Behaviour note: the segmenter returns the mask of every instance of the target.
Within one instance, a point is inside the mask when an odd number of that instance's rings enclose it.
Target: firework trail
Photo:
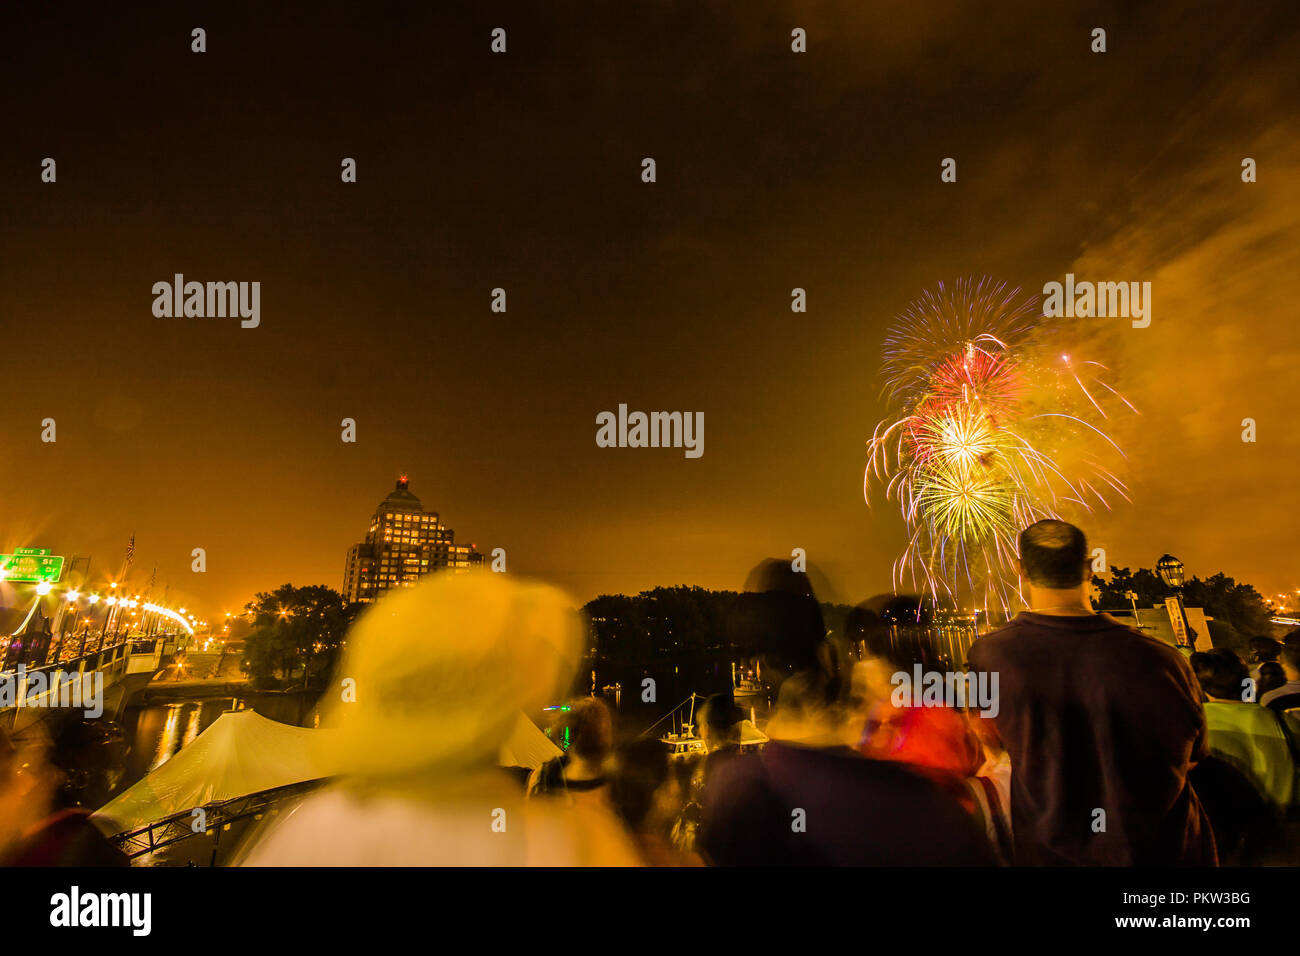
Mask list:
[[[868,503],[873,482],[883,486],[885,499],[897,502],[908,529],[908,544],[894,565],[894,589],[904,585],[959,604],[994,605],[1007,614],[1018,592],[1015,565],[1018,532],[1043,517],[1063,517],[1062,510],[1088,512],[1127,496],[1124,484],[1106,464],[1125,456],[1103,428],[1117,408],[1136,410],[1101,377],[1107,370],[1097,362],[1074,360],[1053,350],[1061,330],[1042,317],[1038,299],[985,277],[927,290],[898,317],[887,336],[882,370],[889,415],[873,431],[863,486]]]

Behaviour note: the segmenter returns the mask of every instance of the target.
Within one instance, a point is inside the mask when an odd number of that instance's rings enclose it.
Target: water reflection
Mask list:
[[[128,734],[133,751],[128,759],[128,774],[137,778],[160,767],[196,738],[223,713],[229,711],[237,702],[232,698],[197,701],[185,701],[154,705],[137,710],[134,730],[128,725]]]
[[[115,792],[121,791],[164,764],[191,743],[224,713],[250,707],[267,718],[298,726],[319,727],[319,712],[298,697],[272,697],[256,696],[245,698],[230,697],[155,703],[142,707],[129,708],[122,718],[124,735],[130,746],[123,775]]]

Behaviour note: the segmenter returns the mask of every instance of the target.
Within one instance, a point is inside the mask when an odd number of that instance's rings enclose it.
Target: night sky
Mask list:
[[[883,412],[877,369],[889,321],[937,281],[985,274],[1032,291],[1062,277],[1153,281],[1153,324],[1140,330],[1121,320],[1080,321],[1075,343],[1099,356],[1142,416],[1122,427],[1132,499],[1084,526],[1114,565],[1150,567],[1167,550],[1201,576],[1221,570],[1270,592],[1300,587],[1295,547],[1297,307],[1300,284],[1300,13],[1295,3],[1110,3],[570,2],[538,3],[284,3],[6,4],[0,14],[4,138],[0,150],[0,551],[26,546],[92,556],[92,580],[117,572],[129,535],[136,534],[135,582],[157,578],[212,619],[283,582],[341,587],[345,555],[398,475],[467,543],[507,549],[509,571],[558,582],[578,599],[677,583],[736,589],[757,560],[801,547],[830,584],[822,597],[851,602],[885,590],[905,529],[894,505],[862,501],[865,442]],[[151,287],[178,272],[195,281],[261,281],[261,327],[243,330],[236,318],[155,318]],[[618,408],[705,412],[704,452],[597,448],[595,416]],[[940,183],[940,159],[957,158],[958,182]],[[489,52],[492,28],[507,29],[508,53]],[[339,182],[342,158],[357,159],[358,183]],[[791,288],[807,289],[808,313],[790,312]],[[1241,158],[1256,158],[1259,182],[1241,183]],[[1090,52],[1090,30],[1105,27],[1109,52]],[[807,29],[808,53],[790,52],[792,28]],[[506,288],[508,312],[489,311],[492,288]],[[207,573],[190,572],[192,548],[207,549]],[[357,444],[340,441],[342,418],[357,420]],[[190,52],[192,28],[207,30],[207,53]],[[57,159],[57,184],[40,182],[45,156]],[[641,182],[642,158],[656,158],[658,182]],[[1258,442],[1240,441],[1244,417],[1257,421]],[[40,441],[45,417],[57,420],[57,443]]]

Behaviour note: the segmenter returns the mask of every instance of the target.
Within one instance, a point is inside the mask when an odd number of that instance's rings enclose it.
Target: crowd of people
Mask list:
[[[565,743],[564,754],[521,776],[499,768],[501,750],[522,713],[539,713],[568,689],[584,655],[583,628],[565,595],[548,586],[491,574],[435,577],[386,597],[357,623],[337,675],[352,690],[327,703],[330,740],[319,769],[328,782],[247,840],[234,862],[243,865],[689,865],[1195,866],[1294,862],[1296,847],[1300,634],[1252,641],[1249,662],[1224,647],[1186,655],[1091,608],[1086,537],[1064,521],[1031,524],[1020,536],[1020,573],[1029,609],[971,645],[964,670],[996,676],[996,707],[900,702],[894,690],[919,661],[898,651],[886,620],[866,605],[850,616],[843,634],[829,635],[808,576],[775,559],[758,565],[728,613],[726,640],[756,665],[774,698],[764,746],[741,744],[744,716],[729,693],[713,696],[696,716],[704,753],[684,760],[648,736],[618,743],[607,704],[591,696],[557,710],[553,739]]]

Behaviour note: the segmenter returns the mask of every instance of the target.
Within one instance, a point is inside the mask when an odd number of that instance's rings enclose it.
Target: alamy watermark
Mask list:
[[[639,448],[684,448],[685,457],[694,459],[702,456],[704,449],[704,412],[627,412],[627,404],[619,404],[617,413],[602,410],[596,417],[596,443],[598,447]]]
[[[134,936],[148,936],[151,931],[151,892],[94,893],[81,891],[78,885],[72,885],[67,893],[56,893],[51,898],[50,926],[58,928],[97,927],[114,927],[129,928]]]
[[[891,694],[891,702],[896,708],[915,707],[930,707],[969,708],[979,710],[983,717],[995,718],[999,713],[997,672],[954,672],[924,671],[922,665],[917,662],[911,672],[899,671],[892,675],[891,684],[895,687]]]
[[[256,328],[260,323],[260,281],[210,282],[185,281],[183,274],[175,274],[172,282],[162,281],[154,283],[152,290],[154,296],[153,313],[156,317],[189,317],[210,318],[239,317],[242,328]]]
[[[1109,282],[1075,281],[1074,273],[1067,273],[1064,283],[1051,281],[1044,285],[1043,315],[1049,317],[1126,317],[1132,319],[1132,328],[1147,328],[1151,321],[1151,282]]]
[[[44,671],[27,672],[26,665],[19,665],[15,672],[0,674],[0,710],[11,708],[50,708],[81,709],[87,719],[98,719],[104,713],[104,674],[100,671],[84,672]]]

